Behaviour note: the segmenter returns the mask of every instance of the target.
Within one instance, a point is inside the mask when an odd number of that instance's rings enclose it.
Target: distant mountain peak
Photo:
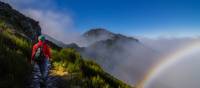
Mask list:
[[[113,33],[103,28],[95,28],[93,29],[92,29],[88,31],[85,33],[84,34],[85,37],[87,37],[91,36],[96,37],[104,35],[113,35]]]
[[[89,31],[97,31],[102,32],[100,31],[104,32],[102,31],[109,32],[109,31],[104,28],[94,28]]]
[[[93,29],[92,29],[83,34],[83,36],[90,44],[88,45],[95,44],[97,42],[99,42],[104,41],[104,42],[108,40],[110,41],[114,41],[112,42],[117,41],[126,41],[124,42],[128,41],[127,42],[131,41],[129,42],[135,41],[133,42],[138,42],[139,40],[133,37],[130,37],[120,34],[113,33],[103,28],[95,28]]]

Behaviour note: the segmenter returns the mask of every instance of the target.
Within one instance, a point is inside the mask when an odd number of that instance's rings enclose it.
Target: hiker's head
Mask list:
[[[45,41],[46,40],[44,35],[40,35],[38,38],[39,41]]]

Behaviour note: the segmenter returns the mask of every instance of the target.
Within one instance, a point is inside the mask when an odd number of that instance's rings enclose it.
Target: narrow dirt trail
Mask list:
[[[62,69],[57,69],[51,66],[51,64],[48,64],[48,74],[47,79],[45,83],[41,84],[41,77],[40,79],[41,75],[40,70],[38,65],[34,65],[32,72],[32,74],[29,80],[30,81],[27,85],[28,87],[26,88],[82,88],[80,87],[82,86],[78,85],[80,81],[83,81],[79,79],[80,75],[79,73],[69,73],[66,71]]]
[[[48,74],[46,82],[44,84],[40,82],[41,78],[40,80],[41,74],[39,68],[39,66],[38,65],[34,65],[31,78],[31,82],[29,86],[29,88],[59,88],[59,82],[61,81],[60,77],[53,75],[52,71],[49,71],[52,69],[49,63],[48,70]]]

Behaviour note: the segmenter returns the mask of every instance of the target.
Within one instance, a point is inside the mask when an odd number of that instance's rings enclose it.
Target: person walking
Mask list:
[[[50,49],[50,48],[45,41],[46,41],[45,37],[44,35],[40,35],[38,38],[38,42],[35,44],[34,45],[32,49],[31,64],[35,65],[33,66],[38,65],[41,75],[41,80],[39,81],[44,82],[45,82],[48,74],[48,64],[51,56]]]

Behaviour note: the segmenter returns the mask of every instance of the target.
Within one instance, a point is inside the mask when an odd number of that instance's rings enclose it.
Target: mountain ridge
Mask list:
[[[117,34],[109,31],[103,28],[95,28],[91,29],[86,32],[82,35],[88,43],[89,42],[91,43],[89,44],[94,44],[95,42],[104,41],[104,42],[108,40],[119,41],[117,40],[124,41],[132,41],[139,42],[139,40],[133,37],[128,37],[124,35],[120,34]]]
[[[103,28],[96,28],[92,29],[83,34],[85,39],[88,43],[86,47],[81,51],[80,51],[83,56],[90,59],[95,61],[99,64],[108,72],[118,78],[124,81],[126,81],[126,83],[132,84],[136,84],[138,79],[139,81],[143,76],[145,72],[145,68],[146,69],[152,65],[151,63],[154,59],[149,63],[145,64],[144,68],[143,65],[143,64],[147,62],[143,61],[147,58],[155,58],[152,56],[157,56],[155,50],[152,49],[146,46],[141,42],[137,39],[133,37],[126,36],[121,34],[113,33]],[[151,57],[146,57],[145,55],[141,55],[143,54],[147,54]],[[143,69],[142,70],[137,68],[138,67],[143,67]]]
[[[2,2],[0,4],[0,17],[1,21],[4,21],[7,25],[12,27],[12,29],[17,30],[15,31],[21,32],[26,35],[26,36],[32,40],[37,40],[34,38],[37,38],[35,37],[41,34],[41,29],[39,25],[39,22],[34,20],[33,19],[26,16],[22,14],[16,10],[12,8],[9,4]]]

